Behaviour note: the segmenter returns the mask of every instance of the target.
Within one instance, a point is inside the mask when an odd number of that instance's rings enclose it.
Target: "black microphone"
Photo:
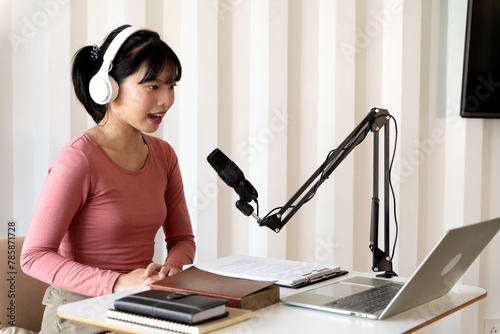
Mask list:
[[[207,160],[215,170],[223,181],[229,186],[233,188],[240,197],[242,199],[247,202],[257,199],[258,195],[257,191],[249,181],[245,179],[244,175],[240,168],[232,161],[220,150],[217,148],[208,155]]]

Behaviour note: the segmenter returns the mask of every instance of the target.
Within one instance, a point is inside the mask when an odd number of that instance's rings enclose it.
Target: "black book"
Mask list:
[[[118,299],[114,303],[115,309],[121,311],[151,317],[162,319],[189,325],[195,325],[206,321],[223,317],[227,315],[225,307],[227,300],[216,298],[201,296],[195,294],[179,292],[172,292],[160,290],[148,290],[146,291],[134,294]]]

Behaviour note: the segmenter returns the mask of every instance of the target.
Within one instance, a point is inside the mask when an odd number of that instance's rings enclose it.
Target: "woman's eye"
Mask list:
[[[157,90],[158,88],[158,86],[156,85],[149,85],[148,88],[152,90]]]
[[[170,89],[174,89],[177,85],[175,84],[173,84],[169,86]]]

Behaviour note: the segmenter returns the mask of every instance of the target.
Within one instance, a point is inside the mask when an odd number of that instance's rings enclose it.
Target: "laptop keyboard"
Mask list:
[[[349,296],[342,298],[326,304],[328,306],[333,306],[337,308],[346,309],[366,313],[373,313],[385,308],[394,297],[403,285],[400,283],[389,283],[378,287],[374,288]]]

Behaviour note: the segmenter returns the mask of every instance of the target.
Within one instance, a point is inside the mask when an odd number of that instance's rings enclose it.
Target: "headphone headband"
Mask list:
[[[92,98],[97,104],[103,105],[112,102],[117,97],[119,88],[116,82],[109,74],[109,72],[112,68],[112,63],[122,44],[132,35],[137,31],[144,30],[144,28],[131,26],[121,31],[112,41],[108,47],[103,57],[103,62],[100,69],[91,79],[89,85],[89,91]]]

